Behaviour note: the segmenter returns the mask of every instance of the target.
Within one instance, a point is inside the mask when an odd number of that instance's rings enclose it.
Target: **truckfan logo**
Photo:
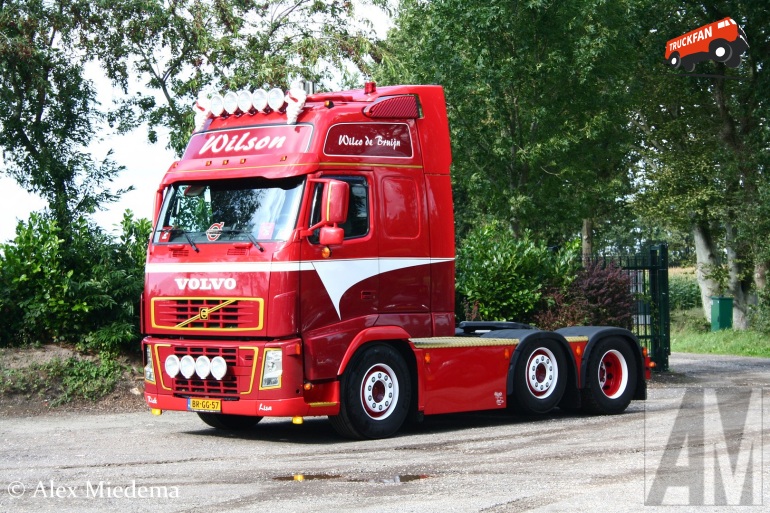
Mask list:
[[[733,19],[728,17],[722,20],[705,25],[697,29],[670,40],[666,44],[665,57],[668,64],[675,68],[683,67],[687,72],[692,72],[697,63],[706,60],[711,60],[722,63],[731,68],[736,68],[741,64],[742,55],[749,47],[745,32]]]

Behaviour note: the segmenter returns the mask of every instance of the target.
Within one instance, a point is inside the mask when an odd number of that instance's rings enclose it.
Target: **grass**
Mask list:
[[[27,398],[35,397],[51,397],[51,404],[55,406],[79,399],[95,401],[110,393],[127,368],[111,355],[102,355],[98,362],[91,360],[72,357],[67,359],[56,358],[44,363],[35,363],[19,369],[0,367],[0,395],[21,395]]]
[[[681,352],[759,357],[770,358],[770,336],[760,332],[751,330],[740,331],[731,329],[714,332],[710,332],[710,326],[706,321],[700,308],[692,308],[694,309],[671,311],[671,352]]]

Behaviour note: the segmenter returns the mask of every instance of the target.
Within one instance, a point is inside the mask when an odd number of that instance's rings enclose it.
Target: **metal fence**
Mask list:
[[[641,343],[648,351],[657,371],[667,371],[669,367],[668,358],[670,354],[670,320],[668,274],[668,248],[666,244],[651,245],[646,253],[627,255],[597,256],[592,260],[608,264],[612,262],[627,272],[631,280],[632,291],[636,299],[634,309],[634,331]]]

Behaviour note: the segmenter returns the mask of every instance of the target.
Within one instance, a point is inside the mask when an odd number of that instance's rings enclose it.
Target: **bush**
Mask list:
[[[534,242],[528,232],[522,238],[515,238],[511,232],[499,223],[490,223],[473,229],[459,245],[456,262],[456,272],[457,306],[472,311],[479,320],[507,320],[525,322],[531,321],[535,308],[540,302],[543,292],[550,287],[564,286],[574,274],[578,260],[575,246],[558,251],[551,250],[542,243]]]
[[[18,223],[15,240],[0,247],[0,346],[7,346],[54,342],[75,344],[80,350],[116,352],[127,349],[139,339],[138,309],[144,278],[144,256],[150,229],[149,220],[134,220],[131,211],[126,211],[122,223],[122,235],[116,240],[83,218],[74,221],[66,241],[55,221],[43,215],[32,214],[28,222]]]
[[[694,274],[688,273],[679,273],[673,274],[669,273],[669,300],[670,310],[686,310],[701,306],[701,296],[700,289]]]
[[[615,264],[611,263],[605,267],[602,262],[589,264],[578,272],[576,278],[562,291],[554,287],[544,299],[542,308],[535,316],[535,322],[541,329],[552,330],[568,326],[591,325],[600,326],[605,325],[631,329],[633,325],[633,310],[635,299],[631,289],[631,280],[627,273]]]

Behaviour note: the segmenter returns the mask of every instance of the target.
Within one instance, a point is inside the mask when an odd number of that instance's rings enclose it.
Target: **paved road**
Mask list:
[[[0,420],[0,512],[109,511],[336,511],[492,512],[515,511],[725,511],[718,503],[750,505],[735,511],[760,511],[770,505],[770,416],[770,360],[676,354],[671,357],[672,375],[652,384],[649,402],[634,402],[625,414],[612,417],[586,417],[557,413],[541,418],[514,418],[498,412],[432,417],[418,428],[388,440],[357,442],[339,440],[325,419],[307,419],[303,426],[293,426],[287,419],[265,420],[247,434],[223,434],[204,426],[194,414],[171,412],[155,418],[148,413],[68,414]],[[675,509],[655,504],[686,504]]]

